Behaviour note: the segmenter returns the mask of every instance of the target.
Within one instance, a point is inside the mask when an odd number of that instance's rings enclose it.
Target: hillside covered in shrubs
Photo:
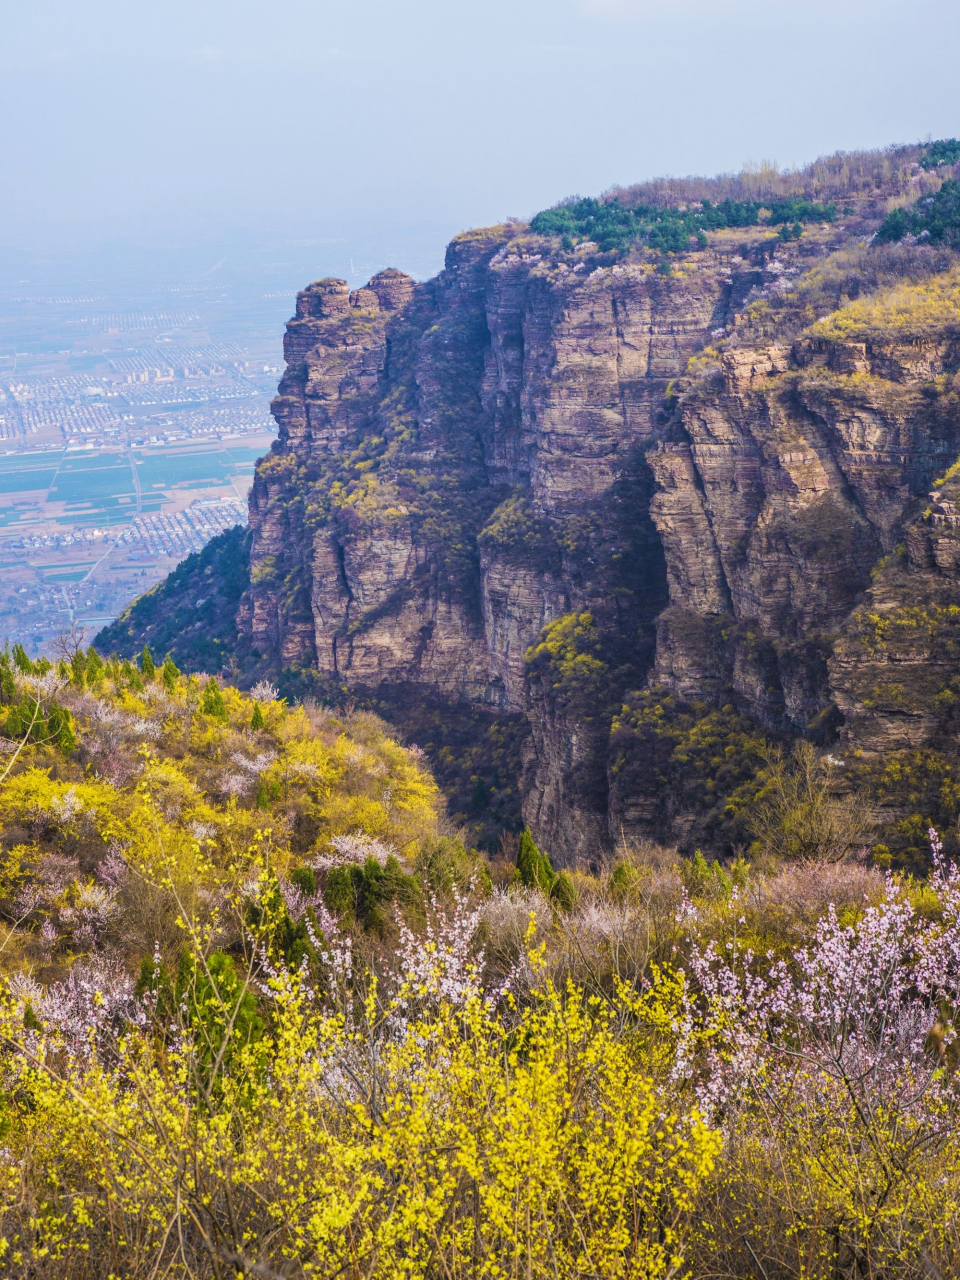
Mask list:
[[[32,663],[21,648],[0,657],[0,1126],[0,1270],[4,1275],[79,1280],[152,1277],[551,1278],[749,1277],[806,1280],[950,1276],[960,1267],[957,1018],[960,1001],[960,878],[933,831],[926,877],[880,871],[859,846],[858,819],[829,793],[815,753],[771,761],[751,853],[723,864],[646,842],[622,841],[603,866],[559,873],[527,830],[491,858],[472,850],[448,820],[420,753],[401,748],[370,712],[336,715],[310,703],[290,709],[266,683],[243,694],[214,676],[186,675],[144,650],[136,663],[78,649],[69,661]]]

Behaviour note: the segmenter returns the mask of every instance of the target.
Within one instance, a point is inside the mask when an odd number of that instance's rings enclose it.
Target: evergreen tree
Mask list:
[[[256,993],[241,979],[232,956],[217,949],[202,964],[190,953],[183,954],[179,965],[176,989],[177,1004],[186,1010],[195,1045],[200,1079],[204,1083],[210,1080],[214,1072],[227,1073],[249,1044],[256,1043],[263,1034],[264,1024],[257,1011]]]
[[[564,913],[571,911],[576,904],[576,890],[573,879],[567,871],[561,870],[556,876],[554,883],[550,891],[550,900],[557,910]]]
[[[155,678],[156,672],[156,667],[148,646],[145,643],[140,658],[140,667],[144,680],[152,682]]]
[[[19,671],[25,674],[32,674],[34,670],[33,664],[27,655],[25,650],[22,644],[18,642],[13,646],[13,659],[16,666]]]
[[[8,705],[14,702],[16,698],[16,683],[6,654],[0,656],[0,703]]]
[[[539,850],[529,829],[525,828],[520,837],[517,860],[517,881],[526,887],[539,888],[545,893],[549,895],[557,879],[548,857]]]
[[[202,714],[207,715],[222,722],[227,722],[228,714],[221,689],[215,678],[210,677],[204,689],[199,708]]]
[[[173,660],[170,654],[167,654],[161,669],[161,674],[164,686],[168,693],[172,693],[175,688],[175,682],[180,673]]]
[[[121,672],[122,676],[127,683],[130,689],[136,692],[144,692],[144,687],[143,680],[137,668],[127,660],[124,660],[121,665]]]
[[[76,748],[76,738],[72,728],[70,711],[54,703],[48,715],[46,727],[48,740],[55,744],[62,754],[69,756]]]
[[[7,715],[4,724],[4,736],[9,739],[14,741],[18,741],[22,739],[26,730],[26,726],[22,723],[19,705],[13,705]]]
[[[86,682],[87,660],[82,650],[78,649],[70,660],[71,676],[71,682],[77,689],[82,690]]]
[[[91,688],[98,689],[102,682],[106,670],[104,662],[94,647],[90,646],[87,652],[86,661],[86,681]]]
[[[251,729],[256,732],[262,730],[265,726],[265,720],[259,703],[256,703],[254,709],[251,721]]]

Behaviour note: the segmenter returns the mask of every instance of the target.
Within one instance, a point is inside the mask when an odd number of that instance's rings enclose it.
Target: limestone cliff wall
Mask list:
[[[926,492],[960,452],[960,417],[950,379],[958,364],[957,341],[946,332],[922,341],[832,342],[790,332],[757,341],[748,308],[843,246],[843,227],[784,246],[752,233],[712,235],[709,249],[677,256],[668,275],[646,260],[617,262],[588,245],[571,251],[512,225],[468,233],[451,243],[443,273],[425,284],[388,270],[352,293],[342,280],[319,281],[301,292],[285,340],[286,371],[274,406],[280,440],[258,469],[250,500],[251,576],[238,621],[249,645],[278,664],[307,666],[333,682],[362,690],[411,685],[452,706],[468,703],[524,715],[531,726],[524,761],[524,815],[555,856],[574,860],[632,830],[664,834],[655,799],[617,773],[609,746],[612,720],[628,691],[657,686],[688,700],[732,700],[738,711],[773,732],[799,733],[843,715],[848,746],[869,733],[837,647],[879,564],[921,519]],[[532,667],[527,653],[558,618],[587,614],[582,654],[556,644]],[[576,660],[605,674],[586,695]],[[925,572],[940,564],[926,541]]]

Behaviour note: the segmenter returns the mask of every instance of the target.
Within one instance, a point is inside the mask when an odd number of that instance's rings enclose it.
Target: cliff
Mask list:
[[[960,453],[960,321],[953,249],[932,243],[869,244],[891,204],[938,189],[943,177],[921,170],[916,147],[833,181],[844,203],[840,218],[776,229],[762,223],[700,231],[669,252],[636,244],[601,251],[597,242],[506,224],[455,238],[439,277],[421,284],[391,269],[352,292],[342,280],[320,280],[302,291],[284,341],[287,368],[274,403],[280,439],[258,467],[250,502],[249,576],[236,617],[239,665],[286,672],[291,689],[373,700],[449,767],[455,738],[470,760],[457,776],[459,815],[479,828],[492,804],[507,824],[519,789],[523,818],[559,861],[591,857],[626,833],[728,846],[746,838],[742,815],[771,744],[808,735],[875,796],[878,823],[904,824],[915,794],[882,778],[892,752],[925,752],[943,738],[941,703],[957,677],[953,614],[957,563],[953,480],[928,511],[927,494]],[[893,643],[900,613],[935,608],[938,620]],[[912,693],[872,695],[897,686],[909,666]],[[864,637],[880,616],[886,650]]]

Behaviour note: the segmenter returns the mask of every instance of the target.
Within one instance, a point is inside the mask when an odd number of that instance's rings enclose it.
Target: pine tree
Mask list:
[[[148,646],[145,643],[140,658],[140,667],[144,680],[151,682],[155,679],[156,671],[156,667]]]
[[[96,650],[91,645],[87,651],[86,664],[86,678],[88,685],[92,688],[98,688],[102,682],[106,670],[104,662]]]
[[[176,680],[180,673],[170,654],[168,652],[161,669],[161,674],[164,686],[168,693],[174,693]]]
[[[13,660],[18,670],[25,674],[32,674],[34,669],[33,664],[27,655],[22,643],[16,643],[13,648]]]
[[[576,890],[573,879],[567,871],[561,870],[556,876],[554,883],[550,891],[550,899],[556,909],[564,914],[571,911],[576,904]]]
[[[259,702],[255,704],[251,722],[251,728],[254,732],[262,730],[265,726],[265,720]]]
[[[75,750],[77,743],[72,727],[70,711],[54,703],[47,718],[46,731],[48,740],[55,744],[64,755],[68,756]]]
[[[228,720],[228,713],[219,684],[214,677],[210,677],[204,689],[200,704],[201,713],[224,722]]]
[[[549,896],[556,880],[549,858],[538,849],[529,828],[525,828],[520,837],[517,859],[517,878],[520,884],[532,888],[539,888]]]

